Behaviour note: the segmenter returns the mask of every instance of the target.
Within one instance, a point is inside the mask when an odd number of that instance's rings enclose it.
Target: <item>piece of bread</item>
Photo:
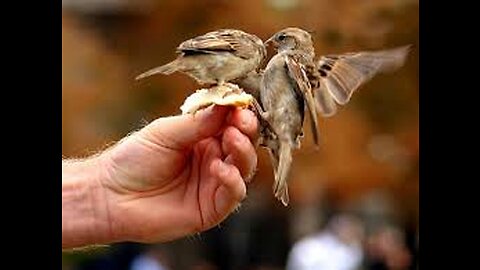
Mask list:
[[[229,83],[227,84],[221,85],[206,89],[200,89],[186,98],[183,104],[180,108],[183,114],[193,114],[199,110],[208,107],[213,104],[227,106],[232,106],[245,108],[252,104],[254,97],[251,95],[243,91],[241,88],[234,84]]]

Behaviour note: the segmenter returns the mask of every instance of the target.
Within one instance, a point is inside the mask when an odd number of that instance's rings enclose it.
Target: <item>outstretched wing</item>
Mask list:
[[[248,58],[253,57],[256,50],[252,49],[251,47],[253,43],[251,35],[239,30],[227,29],[220,29],[222,30],[213,31],[205,34],[185,41],[177,47],[177,51],[188,53],[196,52],[203,53],[210,53],[214,54],[224,52],[229,52],[241,58]]]
[[[316,64],[321,79],[319,88],[315,89],[314,93],[319,111],[326,116],[332,116],[336,111],[336,106],[333,101],[341,105],[348,103],[352,95],[360,86],[368,81],[377,74],[394,70],[402,66],[409,51],[410,46],[405,46],[387,50],[362,52],[322,56]]]
[[[285,58],[285,62],[288,68],[289,75],[297,84],[299,89],[302,96],[306,102],[310,117],[311,123],[311,127],[314,141],[318,146],[318,122],[314,98],[312,92],[311,86],[309,80],[305,71],[300,64],[296,61],[291,56],[287,55]]]
[[[337,110],[337,106],[335,101],[334,99],[327,88],[326,83],[321,83],[319,87],[313,90],[315,101],[316,99],[316,108],[319,113],[324,117],[330,117],[336,114]]]

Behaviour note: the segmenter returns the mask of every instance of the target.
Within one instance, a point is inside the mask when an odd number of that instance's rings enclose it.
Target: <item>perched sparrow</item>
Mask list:
[[[337,104],[344,105],[348,103],[353,93],[361,86],[367,82],[379,73],[390,72],[395,70],[403,65],[408,54],[410,46],[403,46],[391,49],[375,51],[368,51],[322,56],[316,63],[316,68],[308,73],[313,90],[313,94],[317,103],[317,110],[322,116],[327,117],[333,116],[337,110]]]
[[[186,74],[192,77],[200,84],[216,84],[220,85],[230,81],[244,76],[258,67],[266,57],[266,49],[261,39],[256,36],[239,30],[227,29],[221,29],[185,41],[177,47],[177,52],[181,54],[173,61],[165,65],[154,68],[136,77],[137,80],[156,74],[161,73],[167,75],[178,71]]]
[[[313,63],[313,45],[310,36],[291,27],[288,34],[283,32],[275,35],[265,43],[273,42],[277,47],[278,53],[272,57],[264,71],[260,87],[260,98],[263,111],[262,116],[269,124],[271,128],[267,129],[267,135],[264,139],[263,145],[268,149],[271,157],[275,177],[273,190],[276,198],[280,200],[286,206],[289,202],[287,179],[292,161],[292,150],[300,148],[300,140],[303,135],[303,127],[305,108],[309,111],[312,122],[312,129],[315,141],[319,140],[316,133],[317,121],[317,115],[309,81],[303,63]]]

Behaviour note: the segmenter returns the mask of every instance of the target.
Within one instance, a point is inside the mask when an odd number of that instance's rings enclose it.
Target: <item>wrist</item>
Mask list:
[[[106,198],[105,189],[102,184],[103,170],[99,157],[94,157],[86,160],[78,161],[66,161],[62,162],[62,248],[66,248],[81,247],[86,245],[103,244],[107,244],[113,241],[112,237],[108,205]]]

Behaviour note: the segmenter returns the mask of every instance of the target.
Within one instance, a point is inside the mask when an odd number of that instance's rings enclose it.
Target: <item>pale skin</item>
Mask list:
[[[256,137],[258,125],[255,115],[250,110],[228,107],[214,106],[199,112],[194,116],[190,115],[159,118],[100,154],[81,160],[62,161],[62,249],[129,241],[147,243],[170,241],[204,231],[217,225],[236,209],[246,196],[246,185],[254,173],[257,163],[257,156],[252,142]]]

